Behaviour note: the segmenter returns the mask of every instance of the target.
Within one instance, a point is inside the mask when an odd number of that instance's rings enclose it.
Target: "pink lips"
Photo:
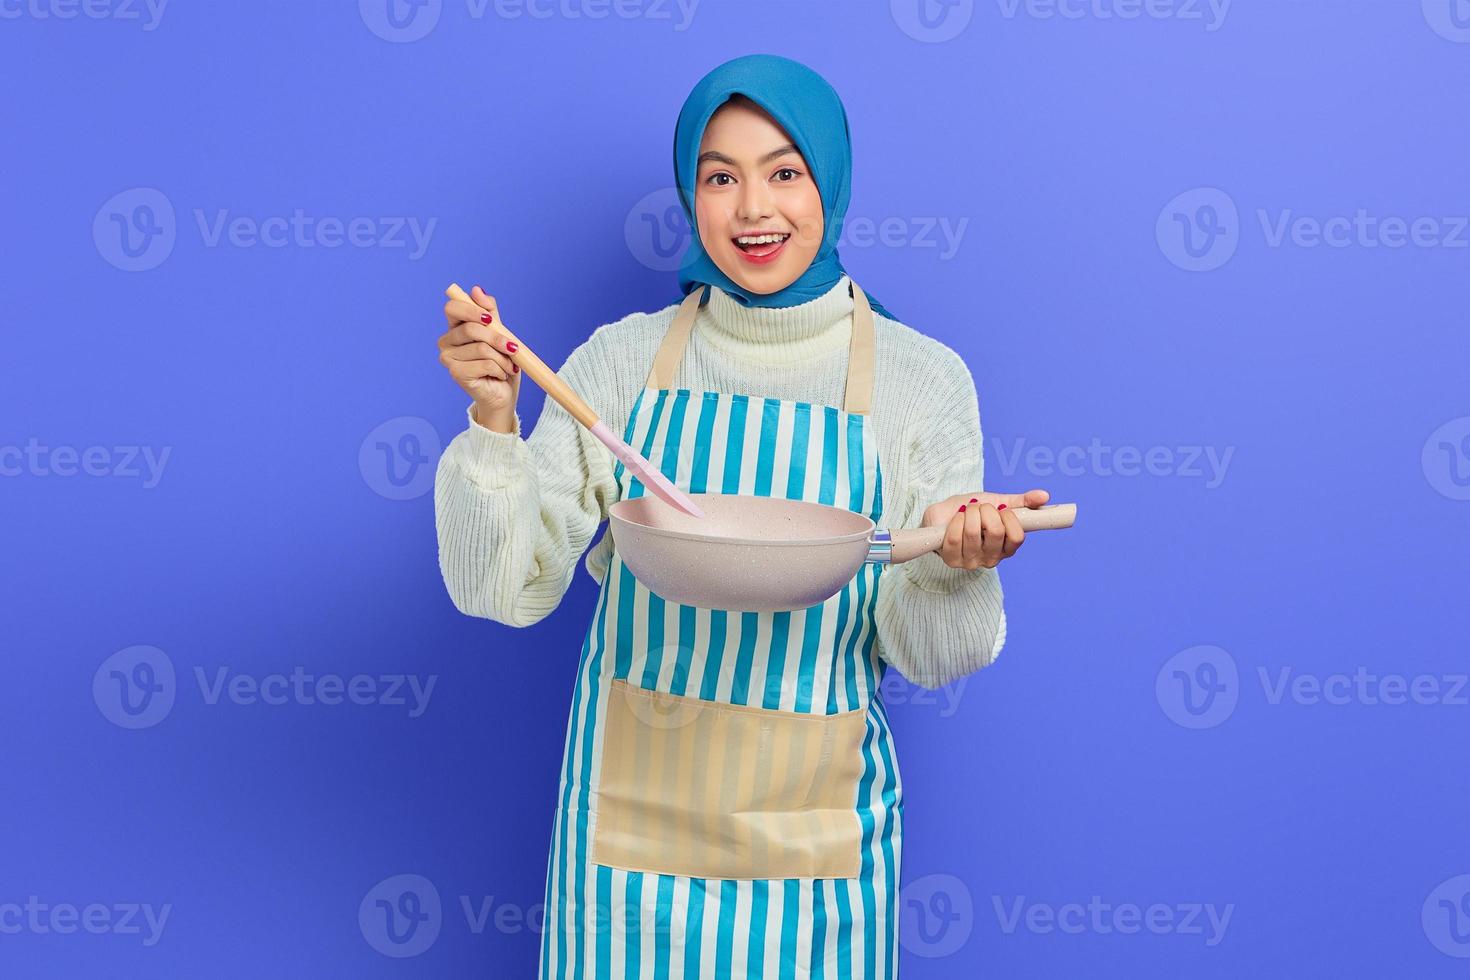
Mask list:
[[[732,245],[741,257],[754,264],[766,264],[771,262],[781,255],[786,245],[790,240],[789,236],[776,246],[757,246],[757,248],[767,248],[771,250],[764,252],[752,252],[742,248],[732,240]]]

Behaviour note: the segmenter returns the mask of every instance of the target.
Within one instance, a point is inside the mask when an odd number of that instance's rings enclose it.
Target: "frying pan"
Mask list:
[[[823,602],[841,590],[867,562],[900,563],[936,550],[943,544],[945,526],[887,530],[878,528],[867,516],[839,507],[807,501],[744,495],[699,493],[691,494],[706,516],[694,519],[651,496],[624,498],[609,507],[609,529],[620,557],[640,582],[665,599],[692,606],[758,612],[796,611]],[[1013,510],[1025,531],[1071,527],[1075,519],[1075,503]]]

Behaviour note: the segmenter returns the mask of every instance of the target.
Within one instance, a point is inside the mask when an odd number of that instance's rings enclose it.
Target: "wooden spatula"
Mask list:
[[[614,433],[579,395],[553,371],[502,322],[496,324],[497,328],[508,335],[518,348],[516,353],[508,355],[517,366],[570,414],[611,450],[615,457],[622,461],[629,471],[660,499],[690,516],[702,519],[705,515],[698,505],[664,476],[659,469]],[[444,293],[450,298],[477,305],[459,285],[452,282]]]

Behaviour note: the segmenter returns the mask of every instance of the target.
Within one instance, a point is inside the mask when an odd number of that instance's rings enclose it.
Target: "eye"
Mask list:
[[[782,174],[790,174],[791,177],[781,182],[789,182],[796,179],[800,176],[800,171],[790,167],[784,167],[776,172],[778,177]]]
[[[728,173],[722,171],[711,174],[705,181],[706,185],[721,186],[728,186],[725,184],[715,183],[717,178],[728,178],[734,180]]]

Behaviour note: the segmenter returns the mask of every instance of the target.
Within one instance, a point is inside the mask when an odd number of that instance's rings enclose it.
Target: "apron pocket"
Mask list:
[[[861,869],[861,829],[857,808],[866,712],[862,709],[836,714],[809,714],[725,703],[643,689],[613,678],[607,699],[592,856],[595,863],[629,870],[718,879],[856,878]]]

